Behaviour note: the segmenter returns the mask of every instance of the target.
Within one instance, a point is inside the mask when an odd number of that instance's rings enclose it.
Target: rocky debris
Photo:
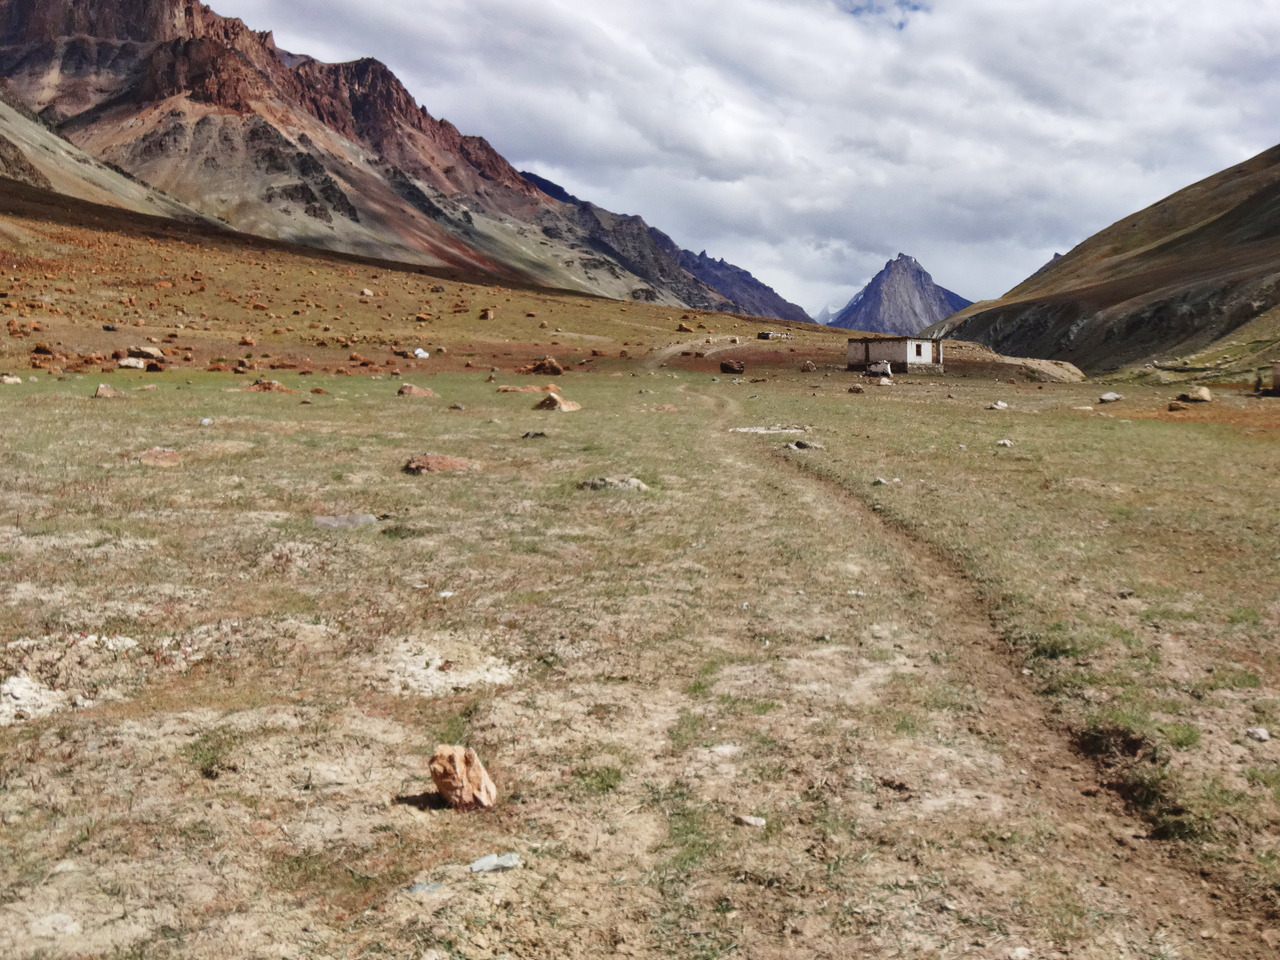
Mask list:
[[[865,394],[865,389],[859,385],[849,386],[847,393],[852,394]]]
[[[887,485],[901,483],[901,479],[896,477],[889,480],[878,476],[872,483],[873,486],[885,486]]]
[[[427,895],[436,893],[443,889],[443,884],[439,882],[415,882],[407,888],[408,893],[412,895]]]
[[[669,413],[675,413],[679,412],[679,408],[677,406],[670,404],[660,404],[655,409],[656,412]]]
[[[542,431],[530,431],[522,434],[522,439],[543,439],[547,438],[547,434]]]
[[[1008,951],[1005,955],[1005,960],[1032,960],[1033,954],[1029,947],[1018,947]]]
[[[730,428],[730,432],[767,435],[780,434],[801,434],[809,431],[804,427],[796,425],[777,425],[770,427],[748,427]]]
[[[415,348],[412,354],[414,358],[421,359],[430,359],[430,353],[422,348]]]
[[[555,384],[548,384],[543,386],[521,386],[501,385],[497,388],[497,392],[502,393],[560,393],[560,388]]]
[[[5,726],[51,714],[65,707],[67,702],[67,694],[53,690],[24,674],[17,674],[0,682],[0,726]]]
[[[989,410],[1005,410],[1009,408],[1009,404],[1004,401],[995,401],[986,408]]]
[[[1176,412],[1185,411],[1191,409],[1190,404],[1176,400],[1170,402],[1167,407],[1168,412]]]
[[[398,396],[417,398],[438,398],[439,396],[436,392],[430,389],[406,383],[401,386],[397,392]]]
[[[261,379],[244,389],[248,392],[275,393],[293,394],[297,392],[286,387],[278,381],[265,379]]]
[[[166,358],[163,350],[157,347],[146,347],[130,346],[127,351],[128,357],[146,360],[153,360],[163,362]]]
[[[7,385],[18,385],[23,383],[22,377],[6,374],[0,377],[0,384]]]
[[[476,462],[463,458],[444,455],[433,452],[429,452],[412,458],[403,466],[403,471],[410,474],[419,475],[426,473],[451,472],[462,472],[478,470],[481,466]]]
[[[1002,439],[997,442],[997,446],[1001,447],[1010,448],[1014,445],[1012,441],[1008,439]]]
[[[695,332],[693,327],[685,323],[680,323],[676,328],[676,332],[683,333],[691,333]]]
[[[726,374],[736,375],[745,373],[745,363],[742,361],[722,361],[720,364],[720,372]]]
[[[467,811],[490,809],[496,804],[497,792],[495,785],[473,749],[454,745],[442,745],[437,747],[429,764],[429,769],[437,790],[454,810]]]
[[[494,308],[489,307],[481,309],[480,314],[480,319],[483,321],[491,321],[495,319],[496,313]]]
[[[590,478],[578,484],[578,489],[587,490],[616,490],[642,492],[647,492],[650,488],[642,481],[635,477],[623,478],[602,476]]]
[[[824,450],[825,446],[820,443],[802,440],[798,440],[786,445],[786,449],[798,451],[811,450]]]
[[[1212,392],[1206,386],[1197,386],[1189,391],[1180,395],[1176,398],[1178,402],[1185,403],[1205,403],[1213,401]]]
[[[534,410],[542,410],[564,412],[574,412],[582,409],[581,403],[565,399],[557,393],[550,393],[533,407]]]
[[[374,291],[368,288],[365,288],[360,291],[360,297],[367,298],[371,298],[375,296]]]
[[[126,357],[117,360],[117,367],[120,369],[127,369],[146,370],[147,366],[147,362],[139,358]]]
[[[818,368],[816,364],[811,360],[805,360],[801,366],[800,371],[806,373],[816,372]]]
[[[1115,392],[1109,392],[1102,395],[1098,398],[1098,403],[1103,404],[1108,404],[1122,401],[1125,399],[1123,395]]]
[[[473,862],[470,866],[471,873],[482,873],[501,872],[522,867],[523,863],[519,855],[514,853],[510,853],[505,855],[489,854]]]
[[[316,528],[333,530],[352,529],[372,525],[379,522],[378,517],[370,514],[349,514],[345,515],[314,516],[313,520]]]
[[[108,384],[100,383],[97,388],[93,396],[97,399],[127,399],[127,395],[122,391]]]
[[[1260,727],[1252,727],[1245,730],[1246,735],[1258,742],[1267,742],[1272,738],[1269,732],[1266,728]]]
[[[565,372],[564,367],[553,357],[547,356],[537,360],[530,364],[516,368],[515,373],[523,375],[560,376]]]
[[[735,822],[740,825],[758,829],[764,829],[767,825],[767,819],[749,815],[739,815],[735,817]]]

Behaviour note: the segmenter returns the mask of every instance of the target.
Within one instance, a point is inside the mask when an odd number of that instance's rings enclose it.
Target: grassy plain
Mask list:
[[[193,361],[157,374],[50,373],[0,391],[6,468],[0,483],[0,678],[21,674],[65,698],[63,708],[0,729],[0,957],[1025,957],[1265,957],[1280,946],[1279,754],[1244,731],[1279,726],[1280,539],[1273,497],[1278,434],[1266,401],[1228,396],[1176,423],[1163,412],[1168,392],[1136,387],[1124,403],[1093,410],[1093,386],[918,378],[849,395],[837,335],[816,330],[777,344],[728,344],[758,323],[468,284],[468,312],[423,311],[419,283],[455,303],[464,281],[226,245],[162,246],[163,270],[147,237],[25,222],[23,256],[9,273],[11,316],[44,329],[3,343],[17,372],[37,337],[88,351],[105,335],[190,339]],[[500,785],[500,808],[479,816],[439,809],[425,764],[438,742],[475,746]],[[572,349],[561,387],[581,413],[534,412],[535,395],[497,393],[518,360]],[[214,309],[189,279],[199,267],[239,301],[269,297],[268,311]],[[478,461],[474,472],[410,476],[400,466],[427,450]],[[241,376],[201,370],[250,335],[263,368]],[[500,875],[469,873],[478,856],[517,851],[525,866]],[[743,379],[714,375],[707,347],[752,360]],[[638,476],[649,492],[579,490],[582,479]],[[351,359],[352,337],[376,337],[378,370]],[[154,309],[120,294],[139,275],[164,301]],[[318,528],[315,516],[378,516],[354,530]],[[255,376],[272,376],[295,393],[245,393]],[[436,356],[413,364],[390,351],[422,341]],[[433,387],[440,399],[396,398],[404,381]],[[349,342],[316,345],[313,322],[340,329]],[[503,323],[480,327],[474,309],[493,302]],[[89,399],[105,379],[130,399]],[[173,451],[169,467],[143,461],[154,447]],[[281,356],[315,369],[268,369]]]

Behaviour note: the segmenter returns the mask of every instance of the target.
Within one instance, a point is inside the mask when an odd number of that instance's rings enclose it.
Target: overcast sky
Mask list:
[[[429,112],[489,141],[511,161],[613,211],[639,214],[683,245],[741,265],[810,312],[844,302],[899,250],[914,255],[939,283],[970,299],[997,297],[1049,259],[1123,216],[1280,141],[1280,4],[1258,0],[427,0],[208,0],[215,11],[274,34],[284,48],[334,62],[372,55],[388,64]]]

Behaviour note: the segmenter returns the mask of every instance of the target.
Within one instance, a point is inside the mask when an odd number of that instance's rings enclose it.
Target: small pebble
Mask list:
[[[523,866],[520,855],[513,853],[503,855],[489,854],[471,863],[469,870],[473,873],[499,872],[519,868]]]
[[[766,819],[759,817],[747,815],[740,815],[735,818],[735,822],[741,825],[759,829],[764,828],[767,824]]]
[[[1271,737],[1269,731],[1265,728],[1259,727],[1248,728],[1245,732],[1249,737],[1258,742],[1268,742]]]

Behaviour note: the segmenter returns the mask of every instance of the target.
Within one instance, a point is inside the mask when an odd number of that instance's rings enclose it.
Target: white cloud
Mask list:
[[[416,0],[213,0],[216,11],[274,31],[281,46],[332,61],[372,55],[387,62],[431,113],[490,140],[513,164],[544,174],[578,195],[620,212],[639,213],[683,245],[734,261],[809,309],[847,297],[899,250],[916,256],[939,282],[970,298],[995,297],[1051,257],[1126,214],[1279,141],[1271,107],[1280,91],[1280,7],[1251,0],[1131,0],[931,0],[927,2],[829,0],[663,0],[603,4],[592,0]]]

